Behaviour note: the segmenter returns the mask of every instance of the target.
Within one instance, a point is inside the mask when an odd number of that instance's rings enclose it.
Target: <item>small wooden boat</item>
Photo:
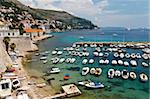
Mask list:
[[[64,80],[66,80],[70,79],[70,75],[69,74],[65,74],[64,76]]]

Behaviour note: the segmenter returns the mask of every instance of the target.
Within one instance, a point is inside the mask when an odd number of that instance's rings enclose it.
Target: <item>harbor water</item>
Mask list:
[[[43,63],[40,59],[41,56],[36,56],[34,52],[31,55],[31,62],[26,63],[26,68],[29,73],[37,76],[42,77],[47,69],[47,68],[54,67],[59,67],[62,71],[58,74],[53,74],[49,75],[49,78],[56,78],[53,80],[51,80],[51,85],[56,92],[61,90],[61,85],[73,83],[77,84],[77,81],[89,80],[94,81],[99,81],[103,83],[106,87],[102,89],[88,89],[83,86],[78,86],[82,93],[82,95],[75,97],[71,98],[74,99],[126,99],[149,99],[150,89],[149,87],[150,83],[149,81],[144,83],[140,82],[139,79],[139,74],[143,72],[147,74],[149,77],[149,72],[150,68],[148,67],[144,67],[140,64],[142,60],[137,60],[138,64],[139,65],[135,67],[127,66],[129,67],[120,66],[104,65],[100,65],[98,62],[100,58],[98,57],[89,56],[88,59],[93,58],[96,62],[93,64],[82,65],[81,60],[85,59],[84,58],[76,57],[76,62],[72,64],[63,63],[61,64],[52,64],[51,60],[54,56],[51,55],[51,52],[56,48],[63,49],[63,48],[68,46],[72,46],[73,43],[78,42],[150,42],[150,31],[138,31],[114,30],[113,31],[109,30],[72,30],[74,31],[70,31],[55,33],[50,33],[54,35],[54,37],[43,41],[38,42],[39,52],[41,53],[45,51],[49,51],[48,58],[48,63],[44,64]],[[126,69],[129,71],[134,71],[137,75],[137,76],[136,80],[126,79],[128,80],[123,80],[120,76],[120,78],[107,79],[107,71],[111,68],[112,68],[120,70]],[[94,67],[99,67],[103,69],[102,75],[98,76],[96,76],[88,74],[85,76],[81,76],[81,71],[83,66]],[[72,71],[67,69],[71,67],[80,67],[80,71]],[[65,74],[69,74],[71,78],[69,80],[65,81],[64,82],[63,78]],[[136,52],[142,53],[142,51],[140,50],[135,49],[133,50],[128,50],[129,53]],[[113,56],[111,54],[108,60],[112,60]],[[67,56],[63,55],[59,56],[60,57],[70,57],[72,56]]]

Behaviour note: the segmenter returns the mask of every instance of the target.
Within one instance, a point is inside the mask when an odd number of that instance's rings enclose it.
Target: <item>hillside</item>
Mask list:
[[[22,11],[26,11],[31,14],[34,19],[43,19],[54,20],[62,22],[67,25],[70,25],[71,27],[81,29],[79,28],[83,29],[81,28],[87,29],[85,28],[92,29],[95,27],[96,27],[91,21],[81,18],[74,16],[64,11],[60,11],[48,10],[38,9],[32,8],[28,6],[23,5],[23,4],[16,0],[0,0],[0,6],[11,7],[16,7],[14,8],[18,9],[17,13]]]

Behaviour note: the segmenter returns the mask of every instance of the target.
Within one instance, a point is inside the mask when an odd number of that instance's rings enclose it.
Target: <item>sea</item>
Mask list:
[[[40,59],[41,55],[36,57],[35,53],[31,53],[30,56],[31,62],[26,63],[25,69],[26,68],[29,74],[34,74],[37,76],[41,77],[45,76],[45,72],[47,68],[54,67],[59,67],[62,71],[58,74],[52,74],[47,76],[50,78],[54,78],[54,80],[51,80],[51,84],[50,84],[56,92],[61,90],[61,86],[64,85],[74,83],[76,84],[78,81],[89,80],[103,83],[106,87],[102,89],[88,89],[83,86],[78,86],[82,93],[81,95],[76,97],[72,97],[71,99],[149,99],[150,92],[150,88],[149,87],[150,83],[149,81],[144,83],[139,81],[139,74],[143,72],[147,74],[149,77],[149,72],[150,68],[141,66],[140,62],[144,60],[141,60],[143,59],[137,60],[138,64],[139,65],[135,67],[127,66],[129,67],[119,66],[112,66],[111,64],[107,65],[101,65],[97,62],[96,62],[93,64],[82,65],[81,60],[84,58],[76,57],[76,62],[72,64],[63,63],[61,64],[52,64],[51,59],[52,58],[56,56],[51,55],[51,50],[52,52],[55,48],[62,49],[66,47],[72,46],[73,43],[78,42],[150,42],[150,31],[138,30],[108,30],[99,29],[95,30],[74,30],[70,31],[60,32],[48,33],[54,35],[54,37],[38,42],[39,52],[40,53],[44,53],[42,52],[48,51],[50,52],[47,57],[48,57],[48,63],[44,64],[43,63]],[[137,76],[136,80],[132,80],[130,79],[124,80],[120,77],[111,79],[107,78],[107,71],[111,68],[112,68],[120,70],[126,69],[129,71],[134,71],[137,75]],[[81,75],[81,71],[83,66],[96,67],[101,67],[103,71],[101,75],[100,76],[96,76],[88,74],[89,75],[83,76]],[[80,71],[72,71],[67,69],[71,67],[80,67]],[[69,80],[65,81],[64,82],[63,78],[65,74],[69,74],[71,78]],[[142,53],[142,51],[140,50],[129,50],[129,53],[136,52]],[[97,57],[89,56],[89,58],[92,58],[98,61],[101,58]],[[72,56],[68,56],[62,55],[58,57],[70,57]],[[111,56],[107,59],[111,60],[113,56]]]

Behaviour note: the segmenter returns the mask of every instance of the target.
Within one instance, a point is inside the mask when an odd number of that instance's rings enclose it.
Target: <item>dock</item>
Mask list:
[[[46,99],[54,99],[62,97],[69,97],[76,96],[81,94],[81,91],[77,88],[78,87],[73,84],[69,84],[71,85],[66,85],[62,86],[62,88],[64,92],[64,93],[57,94],[53,96],[43,98]]]

